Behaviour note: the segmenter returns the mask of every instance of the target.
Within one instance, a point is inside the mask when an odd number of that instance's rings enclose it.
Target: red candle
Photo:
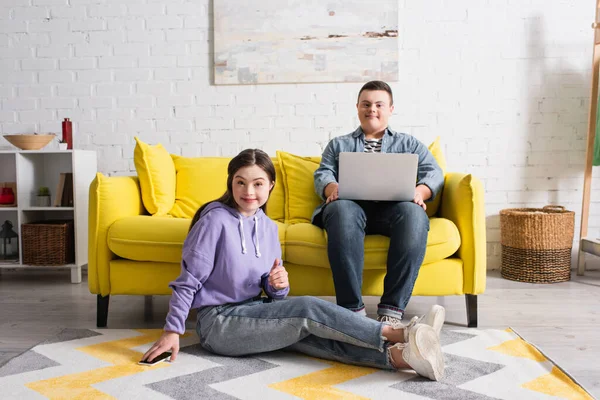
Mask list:
[[[73,148],[72,127],[72,123],[69,118],[65,118],[63,122],[62,123],[62,138],[67,144],[67,149],[71,149]]]

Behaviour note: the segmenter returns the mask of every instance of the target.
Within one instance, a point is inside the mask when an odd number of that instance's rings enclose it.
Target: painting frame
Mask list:
[[[397,81],[399,73],[398,56],[398,0],[381,0],[375,8],[371,3],[357,0],[333,0],[329,2],[288,0],[266,0],[259,2],[248,2],[240,0],[219,0],[214,2],[214,77],[216,85],[272,84],[277,83],[317,83],[362,82],[372,80]]]

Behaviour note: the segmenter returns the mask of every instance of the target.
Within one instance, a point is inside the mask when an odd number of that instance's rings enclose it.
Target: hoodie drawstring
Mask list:
[[[255,225],[254,234],[255,254],[257,258],[260,258],[261,256],[259,243],[258,234],[259,221],[257,216],[254,216]]]
[[[253,233],[253,243],[255,247],[255,254],[257,258],[261,257],[258,235],[259,220],[257,216],[254,216],[255,227]],[[243,217],[239,216],[239,230],[241,242],[242,250],[242,254],[246,254],[247,250],[245,241],[243,221]]]
[[[241,241],[242,249],[242,254],[246,254],[247,251],[246,248],[244,233],[243,221],[242,217],[239,217],[239,229]]]

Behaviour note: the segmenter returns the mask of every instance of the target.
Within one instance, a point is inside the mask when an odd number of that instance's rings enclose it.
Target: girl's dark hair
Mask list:
[[[233,179],[238,170],[242,168],[257,165],[266,172],[273,185],[269,192],[269,196],[274,187],[276,175],[274,166],[269,156],[263,151],[259,149],[246,149],[241,152],[230,161],[228,165],[227,191],[219,198],[208,202],[202,205],[195,214],[190,225],[190,230],[200,218],[201,213],[205,209],[207,205],[213,202],[219,202],[233,208],[238,208],[233,196],[232,187]],[[260,208],[266,213],[267,202]]]

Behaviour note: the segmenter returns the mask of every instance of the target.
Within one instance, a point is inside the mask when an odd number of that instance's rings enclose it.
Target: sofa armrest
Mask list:
[[[109,177],[97,172],[96,178],[92,181],[89,191],[89,218],[88,227],[89,231],[88,242],[88,286],[91,293],[105,296],[110,294],[110,278],[109,269],[110,261],[116,257],[109,249],[107,240],[109,227],[117,220],[129,216],[141,215],[146,213],[142,202],[139,181],[137,176]]]
[[[486,284],[486,270],[487,266],[485,214],[484,203],[484,191],[481,181],[470,174],[456,173],[450,172],[445,175],[445,182],[443,190],[439,215],[454,222],[459,230],[461,241],[461,245],[457,252],[458,256],[463,260],[464,268],[463,274],[464,278],[464,293],[469,294],[479,294],[484,292]]]

